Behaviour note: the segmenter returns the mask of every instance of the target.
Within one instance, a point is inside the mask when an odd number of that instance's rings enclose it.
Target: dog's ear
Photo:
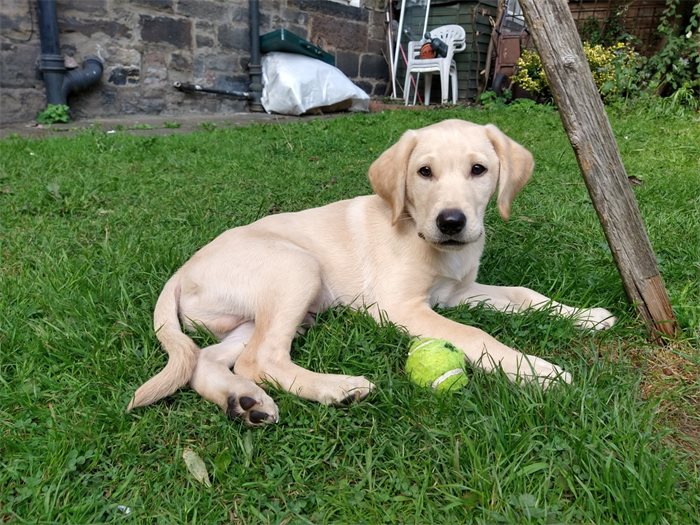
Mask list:
[[[534,169],[534,160],[532,154],[525,148],[508,137],[494,125],[485,125],[487,135],[492,143],[500,161],[500,169],[498,183],[497,203],[500,214],[505,221],[510,217],[511,205],[515,197],[531,177]]]
[[[368,171],[369,179],[374,192],[388,203],[392,211],[392,224],[395,225],[404,210],[405,203],[406,183],[408,164],[408,160],[417,142],[417,135],[415,131],[409,130],[404,133],[398,142],[385,151],[380,157],[373,162]]]

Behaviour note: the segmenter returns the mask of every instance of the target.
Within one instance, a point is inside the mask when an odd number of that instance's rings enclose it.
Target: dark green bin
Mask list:
[[[279,29],[260,36],[260,48],[262,53],[276,52],[286,52],[304,55],[321,60],[331,65],[335,66],[335,57],[297,35],[285,29]]]

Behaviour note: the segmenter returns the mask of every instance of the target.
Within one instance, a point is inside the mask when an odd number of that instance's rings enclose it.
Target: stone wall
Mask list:
[[[248,0],[57,0],[58,20],[62,50],[69,64],[81,64],[86,56],[97,55],[104,60],[105,70],[99,84],[69,99],[72,117],[78,119],[135,114],[175,115],[192,112],[225,114],[247,110],[247,102],[219,95],[181,93],[172,87],[174,82],[193,83],[220,89],[243,91],[248,88],[249,36]],[[260,0],[260,34],[284,27],[336,56],[336,66],[372,96],[384,96],[388,79],[388,69],[382,55],[384,44],[384,0],[363,0],[360,9],[328,0]],[[31,121],[45,106],[45,89],[37,74],[40,47],[35,0],[3,0],[0,15],[0,51],[2,55],[2,68],[0,72],[0,123]]]

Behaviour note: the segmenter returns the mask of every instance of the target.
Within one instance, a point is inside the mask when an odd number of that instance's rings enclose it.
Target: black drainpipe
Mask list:
[[[249,111],[260,112],[265,111],[260,102],[262,94],[262,72],[260,54],[259,29],[259,7],[258,0],[249,0],[250,49],[251,51],[251,56],[249,64],[250,85],[249,89],[251,96],[249,104]]]
[[[67,104],[67,98],[69,94],[85,89],[99,81],[103,71],[103,63],[98,57],[92,56],[87,57],[83,64],[82,68],[70,70],[65,69],[63,56],[60,52],[59,35],[55,0],[37,0],[39,30],[41,43],[40,69],[46,87],[47,99],[47,104]]]

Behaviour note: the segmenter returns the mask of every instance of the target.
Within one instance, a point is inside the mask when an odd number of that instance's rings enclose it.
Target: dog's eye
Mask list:
[[[487,171],[487,168],[480,164],[474,164],[471,169],[471,174],[475,176],[479,176],[483,174]]]
[[[422,177],[427,178],[431,178],[432,176],[432,172],[429,166],[424,166],[420,168],[419,168],[418,172]]]

